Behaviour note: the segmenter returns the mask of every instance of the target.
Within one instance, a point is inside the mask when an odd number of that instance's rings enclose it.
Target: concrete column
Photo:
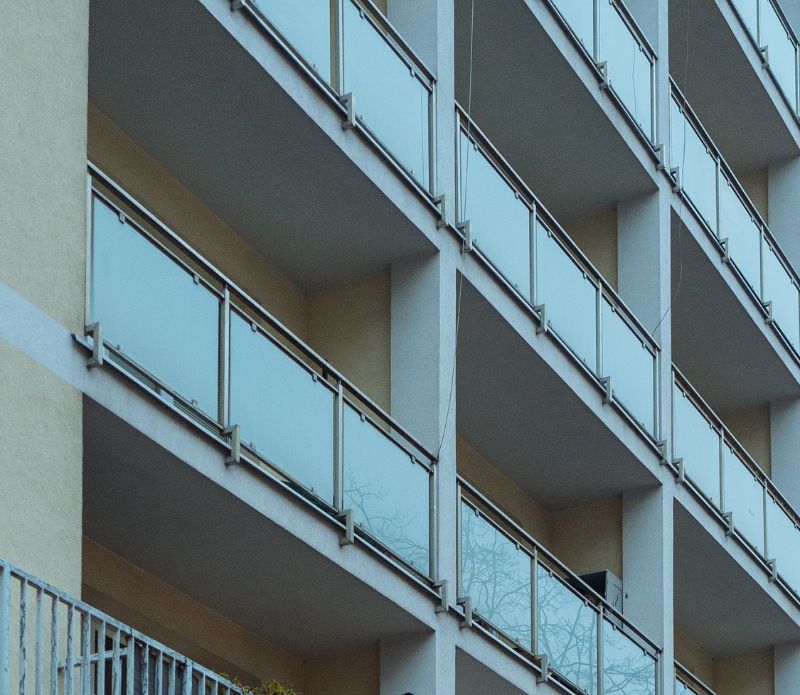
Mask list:
[[[673,500],[671,491],[663,486],[652,487],[623,493],[623,584],[625,593],[624,614],[642,631],[663,648],[662,659],[662,693],[672,693],[674,677],[673,574]]]
[[[800,399],[784,400],[770,403],[771,476],[781,492],[795,508],[800,508]]]
[[[768,169],[768,223],[770,230],[795,268],[800,268],[800,235],[798,231],[798,220],[800,220],[800,197],[797,192],[800,188],[800,158],[795,158],[788,161],[776,164],[771,164]]]
[[[776,645],[774,649],[774,695],[794,695],[797,691],[800,680],[800,641],[795,643]]]
[[[81,330],[84,315],[89,0],[69,0],[55,5],[0,3],[0,140],[2,147],[0,178],[0,281],[25,297],[73,331]],[[80,595],[81,561],[82,406],[80,394],[32,360],[0,340],[0,481],[0,555],[74,595]]]
[[[417,695],[439,694],[455,695],[455,645],[449,630],[444,629],[433,633],[413,634],[405,635],[381,641],[380,650],[380,695],[403,695],[408,692]]]

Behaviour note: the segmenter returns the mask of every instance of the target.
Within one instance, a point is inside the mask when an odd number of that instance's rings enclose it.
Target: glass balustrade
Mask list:
[[[613,291],[564,233],[463,112],[459,111],[460,124],[457,156],[458,178],[458,214],[461,227],[468,224],[472,240],[484,259],[527,301],[542,312],[540,318],[565,347],[599,379],[610,377],[613,399],[652,437],[656,434],[656,384],[657,346],[639,327]]]
[[[127,197],[118,206],[96,188],[92,205],[91,279],[90,322],[99,322],[108,357],[162,394],[170,394],[217,437],[224,436],[226,425],[238,425],[243,454],[333,514],[340,515],[351,509],[356,532],[382,550],[386,550],[423,575],[430,575],[431,503],[432,458],[385,415],[365,402],[362,396],[248,298]],[[139,226],[125,210],[134,210],[135,217],[147,220],[147,226]],[[99,181],[104,192],[114,185],[104,179]]]
[[[758,5],[761,0],[732,0],[732,4],[736,7],[746,26],[753,36],[757,36],[758,18]]]
[[[656,695],[657,649],[629,626],[620,615],[608,607],[579,580],[464,481],[459,482],[460,513],[459,595],[470,598],[474,616],[489,630],[537,655],[546,655],[550,667],[560,679],[591,695],[598,693],[602,684],[604,694]]]
[[[800,282],[784,258],[744,191],[701,128],[695,116],[673,84],[673,93],[670,124],[670,165],[678,186],[727,254],[727,258],[739,272],[743,280],[763,307],[771,307],[771,317],[781,334],[798,355],[800,355]]]
[[[645,135],[652,141],[654,124],[653,108],[654,98],[654,68],[655,56],[634,28],[633,21],[619,0],[552,0],[554,6],[596,64],[605,65],[605,76],[608,84]]]
[[[431,110],[433,81],[425,68],[398,40],[382,16],[352,0],[312,0],[301,5],[294,0],[253,0],[259,12],[338,95],[352,94],[356,119],[386,148],[403,168],[426,189],[431,189],[431,148],[433,120]]]
[[[673,460],[681,462],[686,480],[722,514],[730,514],[730,521],[733,531],[754,550],[765,562],[774,561],[777,574],[792,591],[800,596],[800,529],[797,515],[789,506],[779,499],[780,495],[769,479],[747,455],[720,420],[702,401],[682,376],[674,369],[672,401],[672,444]]]
[[[795,112],[797,112],[797,65],[796,46],[793,38],[770,0],[759,0],[759,47],[765,51],[770,71]]]

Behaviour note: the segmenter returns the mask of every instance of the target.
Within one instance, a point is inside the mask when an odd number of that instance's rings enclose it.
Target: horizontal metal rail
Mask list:
[[[716,693],[701,680],[685,667],[676,661],[675,663],[676,681],[680,681],[696,695],[716,695]]]

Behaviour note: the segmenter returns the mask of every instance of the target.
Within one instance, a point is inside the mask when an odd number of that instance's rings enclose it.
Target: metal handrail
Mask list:
[[[657,53],[638,22],[622,0],[608,0],[616,8],[623,20],[628,26],[640,45],[645,51],[652,62],[656,62],[658,59]]]
[[[515,543],[523,542],[534,550],[537,559],[544,559],[560,573],[571,580],[569,588],[580,591],[583,598],[605,613],[611,616],[633,632],[637,639],[644,642],[651,651],[651,655],[658,659],[663,650],[642,631],[576,574],[505,512],[474,486],[459,475],[456,480],[460,493],[464,491],[468,494],[467,503],[485,516],[489,522]],[[488,509],[490,514],[499,519],[499,523],[480,510],[480,506]],[[504,524],[508,530],[503,529]]]
[[[676,675],[676,679],[678,679],[693,690],[697,695],[716,695],[716,693],[699,678],[676,660],[674,663]]]

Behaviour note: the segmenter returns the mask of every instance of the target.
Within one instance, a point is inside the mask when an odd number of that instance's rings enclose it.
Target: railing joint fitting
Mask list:
[[[245,5],[245,0],[231,0],[231,11],[233,12],[238,11],[244,9]]]
[[[538,304],[533,307],[535,312],[539,315],[539,322],[536,328],[536,334],[538,335],[544,332],[545,334],[548,330],[548,325],[546,313],[546,303],[541,303],[543,304]]]
[[[541,672],[536,677],[537,684],[548,683],[550,680],[550,674],[549,659],[547,653],[542,653],[534,656],[534,660],[538,663]]]
[[[354,514],[352,509],[346,509],[339,515],[339,519],[344,521],[345,529],[344,536],[338,541],[341,548],[355,543],[355,531]]]
[[[720,243],[722,247],[723,251],[722,262],[725,263],[729,263],[731,259],[730,254],[729,245],[729,238],[725,237],[727,238],[720,239]]]
[[[723,512],[722,515],[724,520],[726,524],[725,533],[726,538],[733,536],[734,532],[733,512],[732,511],[728,512]]]
[[[681,170],[680,167],[674,167],[669,170],[670,177],[673,179],[673,188],[672,186],[673,193],[682,193],[683,189],[682,184]]]
[[[241,441],[240,426],[236,424],[226,428],[223,432],[230,442],[230,450],[225,459],[225,465],[228,466],[241,463]]]
[[[449,599],[449,584],[447,579],[442,579],[437,581],[433,585],[434,588],[439,590],[440,598],[440,602],[435,607],[435,613],[444,613],[448,611]]]
[[[603,388],[603,405],[610,405],[613,401],[613,392],[611,380],[611,376],[600,378],[600,383]]]
[[[102,367],[104,363],[104,349],[101,323],[98,321],[85,326],[84,331],[84,337],[92,336],[92,353],[86,364],[88,368]]]
[[[346,117],[342,124],[342,129],[347,130],[354,129],[356,123],[355,102],[355,98],[353,92],[349,92],[340,98],[341,103],[346,107]]]
[[[471,232],[471,224],[469,220],[465,220],[457,225],[457,228],[463,236],[462,250],[462,254],[471,253],[474,249],[474,239]]]
[[[460,628],[462,629],[471,627],[473,622],[473,603],[470,596],[457,597],[457,604],[463,608],[464,617],[460,624]]]
[[[597,67],[600,72],[601,76],[600,86],[601,90],[605,90],[609,88],[610,85],[608,77],[608,65],[607,61],[602,61],[597,63]]]
[[[776,582],[778,578],[777,573],[777,560],[773,558],[774,559],[767,559],[766,562],[770,572],[769,575],[769,582]]]
[[[767,313],[766,322],[767,325],[771,325],[775,322],[774,315],[774,311],[773,304],[772,300],[768,300],[763,303],[764,308]]]
[[[684,459],[680,457],[673,460],[673,465],[677,471],[677,478],[676,482],[680,485],[684,485],[686,481]]]
[[[436,223],[437,230],[447,227],[448,224],[447,219],[446,198],[446,194],[441,194],[433,199],[434,204],[438,207],[439,217]]]

